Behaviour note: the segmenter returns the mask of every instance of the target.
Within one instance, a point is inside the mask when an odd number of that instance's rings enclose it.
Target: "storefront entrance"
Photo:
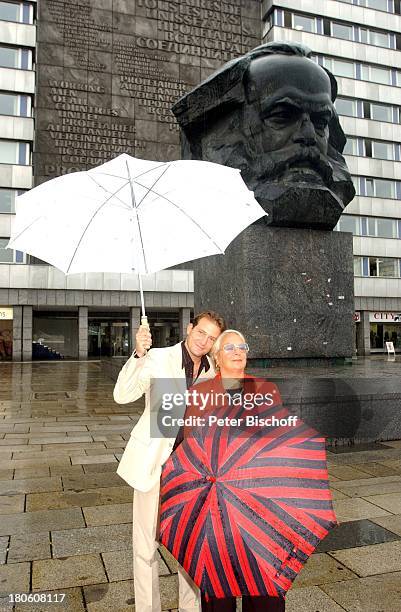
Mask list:
[[[89,319],[88,324],[88,358],[118,357],[128,356],[130,351],[129,342],[129,325],[128,321],[104,321],[93,319]]]
[[[7,307],[0,307],[0,361],[12,361],[13,332],[13,308]]]

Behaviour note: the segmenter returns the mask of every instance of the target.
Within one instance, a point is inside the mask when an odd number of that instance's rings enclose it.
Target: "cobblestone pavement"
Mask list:
[[[64,605],[55,603],[17,604],[13,610],[92,612],[135,610],[131,563],[131,513],[132,491],[114,472],[131,430],[142,410],[142,402],[119,406],[112,399],[113,381],[105,379],[97,362],[60,362],[56,363],[0,364],[0,593],[0,610],[11,610],[8,593],[48,593],[54,599],[58,593],[66,593]],[[393,441],[369,450],[329,453],[329,467],[338,520],[342,523],[319,547],[297,579],[287,597],[287,612],[392,612],[401,611],[401,441]],[[160,549],[159,565],[163,610],[176,610],[178,604],[176,564],[165,550]]]

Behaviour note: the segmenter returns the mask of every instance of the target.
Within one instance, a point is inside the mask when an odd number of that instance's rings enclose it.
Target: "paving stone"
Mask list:
[[[134,597],[134,584],[133,580],[128,580],[119,582],[102,585],[96,585],[84,587],[84,594],[88,612],[121,612],[129,611],[130,612],[135,612]],[[136,612],[140,612],[138,609]]]
[[[25,459],[30,460],[43,459],[43,463],[44,462],[50,463],[55,456],[55,451],[46,451],[38,450],[40,451],[24,452],[14,452],[12,458],[15,460]],[[63,447],[57,453],[57,457],[60,458],[68,459],[68,456],[73,456],[77,454],[82,454],[84,451],[77,449],[74,450],[66,449]]]
[[[0,495],[0,515],[6,514],[19,513],[24,511],[25,499],[25,495],[19,495],[16,494],[12,495]]]
[[[13,478],[14,471],[13,469],[10,469],[6,470],[0,470],[0,481],[3,480],[8,480]]]
[[[397,475],[398,472],[388,466],[378,463],[371,462],[371,463],[362,464],[358,464],[358,469],[377,477],[386,476]]]
[[[346,610],[350,612],[398,612],[401,608],[401,572],[387,573],[382,575],[369,577],[323,585],[321,589]]]
[[[90,584],[103,583],[107,582],[102,561],[99,555],[87,555],[76,556],[65,558],[33,561],[32,568],[32,585],[33,589],[42,590],[53,590]]]
[[[366,576],[391,572],[401,571],[401,540],[392,542],[388,542],[371,546],[358,547],[345,550],[331,551],[330,554],[360,576]]]
[[[86,474],[95,473],[115,472],[116,470],[116,464],[114,463],[102,463],[98,464],[86,464],[82,466],[83,470]]]
[[[101,506],[85,507],[81,507],[84,514],[86,523],[89,526],[94,526],[114,524],[125,523],[132,523],[132,501],[128,503],[110,504]]]
[[[314,586],[311,587],[290,589],[286,597],[286,610],[289,612],[343,612],[344,608],[335,603],[331,598],[318,587]]]
[[[4,564],[6,561],[9,538],[8,536],[3,536],[5,537],[0,537],[0,564]],[[1,611],[1,606],[0,609]]]
[[[29,591],[30,579],[30,563],[18,563],[16,564],[6,564],[0,566],[0,591],[2,594],[27,592]]]
[[[30,444],[48,444],[53,443],[58,444],[78,442],[82,442],[89,443],[93,441],[90,435],[73,435],[68,437],[54,434],[46,436],[42,434],[41,436],[37,436],[30,438]]]
[[[334,582],[354,578],[357,576],[341,563],[332,558],[328,554],[318,553],[319,554],[314,553],[309,559],[295,580],[292,588],[296,588],[310,586],[317,586],[329,582]]]
[[[0,495],[8,495],[20,493],[42,492],[53,491],[58,491],[62,489],[61,478],[33,478],[29,479],[0,481]]]
[[[69,442],[69,438],[67,438],[65,443],[59,444],[61,443],[55,444],[43,444],[43,451],[55,451],[59,452],[65,449],[70,450],[68,449],[75,450],[85,450],[89,448],[96,448],[100,449],[105,448],[104,444],[99,442],[94,442],[88,443],[89,442],[80,443],[76,443],[78,442],[73,443]]]
[[[391,493],[391,494],[398,493],[398,497],[401,497],[401,481],[396,482],[391,482],[377,483],[370,485],[355,485],[351,487],[344,487],[339,483],[334,483],[333,486],[343,492],[350,497],[363,497],[367,499],[371,496],[378,496],[382,494]]]
[[[332,530],[324,540],[320,542],[316,550],[320,553],[335,550],[351,548],[376,544],[400,539],[401,537],[381,527],[373,521],[367,520],[363,520],[347,522],[343,523]]]
[[[117,460],[114,454],[101,454],[103,455],[79,456],[72,456],[71,461],[72,465],[80,464],[107,463],[117,463]]]
[[[401,536],[401,514],[396,515],[390,515],[381,517],[377,517],[370,520],[373,522],[396,534]]]
[[[0,446],[3,447],[9,447],[7,446],[13,447],[19,445],[26,445],[28,442],[28,438],[24,438],[20,437],[22,438],[15,438],[12,440],[8,439],[10,438],[5,438],[0,440]]]
[[[68,490],[64,492],[44,493],[40,493],[27,495],[26,504],[27,511],[62,508],[106,505],[111,504],[126,503],[132,500],[132,491],[126,486],[110,487],[82,490]]]
[[[52,477],[57,476],[61,476],[64,478],[79,476],[83,476],[84,472],[81,465],[75,465],[73,466],[50,466],[50,473]]]
[[[43,460],[39,459],[31,459],[25,460],[23,459],[2,461],[2,466],[4,469],[25,468],[41,467],[53,465],[72,465],[68,456],[60,458],[55,455],[53,459],[45,458]]]
[[[124,481],[115,473],[86,474],[82,476],[63,478],[63,485],[65,490],[69,489],[76,490],[85,490],[94,487],[106,487],[121,486]],[[129,487],[131,494],[133,490]]]
[[[60,529],[72,529],[86,526],[80,508],[70,508],[58,510],[47,510],[35,512],[27,512],[20,514],[1,515],[0,524],[0,535],[10,535],[22,533],[30,533]]]
[[[334,507],[338,522],[340,523],[350,521],[388,515],[389,512],[363,499],[355,498],[350,499],[346,499],[334,501]]]
[[[177,573],[178,569],[178,563],[177,561],[167,549],[162,545],[159,546],[159,551],[162,557],[169,569],[171,573]]]
[[[79,555],[85,553],[92,553],[114,551],[128,549],[132,546],[132,524],[119,524],[117,525],[108,525],[92,527],[88,527],[83,529],[71,529],[52,532],[53,552],[54,557],[63,557],[71,555]]]
[[[85,608],[81,589],[77,587],[75,588],[63,588],[62,592],[66,595],[62,603],[55,603],[51,604],[47,603],[42,604],[38,603],[31,608],[32,612],[50,612],[50,610],[59,610],[63,612],[84,612]],[[41,590],[40,592],[51,596],[54,603],[56,597],[59,599],[60,591],[45,591]],[[20,604],[15,607],[15,612],[28,612],[27,604]]]
[[[38,532],[36,533],[24,533],[12,535],[10,539],[9,552],[7,562],[10,563],[24,561],[30,561],[38,559],[45,559],[51,557],[51,549],[50,545],[49,532]]]
[[[133,578],[133,567],[132,548],[121,551],[109,552],[102,553],[102,556],[108,577],[110,582],[116,582],[122,580],[128,580]],[[159,576],[170,575],[170,572],[166,564],[160,555],[158,553]]]
[[[162,576],[159,578],[160,586],[160,590],[162,606],[162,610],[167,610],[178,607],[178,575],[172,575],[170,576]]]
[[[14,480],[24,480],[34,478],[46,478],[50,477],[50,471],[49,467],[40,468],[36,467],[37,468],[23,468],[14,470]]]
[[[401,514],[401,492],[391,493],[378,495],[366,496],[365,497],[366,500],[394,514]]]

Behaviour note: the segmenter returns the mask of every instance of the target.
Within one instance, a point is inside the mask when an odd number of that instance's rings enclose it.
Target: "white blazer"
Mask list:
[[[150,436],[150,395],[149,391],[151,380],[155,378],[185,381],[185,371],[182,367],[182,351],[181,342],[171,347],[150,349],[146,355],[140,358],[130,357],[120,372],[113,392],[114,400],[118,403],[123,404],[135,401],[145,394],[145,409],[138,422],[133,429],[118,467],[117,472],[130,486],[144,492],[149,491],[160,478],[162,466],[171,454],[176,438],[155,438]],[[202,371],[202,379],[215,377],[215,371],[212,363],[209,358],[210,368],[206,373]]]

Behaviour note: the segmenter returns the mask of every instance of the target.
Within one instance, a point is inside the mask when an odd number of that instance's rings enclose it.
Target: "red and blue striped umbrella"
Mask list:
[[[170,457],[163,468],[161,495],[160,541],[169,550],[208,598],[238,597],[242,595],[283,597],[318,544],[337,523],[329,488],[324,438],[300,420],[294,425],[284,424],[289,414],[283,406],[276,386],[263,381],[263,393],[270,393],[275,400],[272,406],[263,405],[257,409],[258,419],[276,417],[282,424],[269,427],[208,424],[211,414],[222,418],[239,419],[255,413],[244,410],[241,406],[223,405],[204,414],[205,426],[195,428]],[[246,380],[247,390],[254,381]]]

